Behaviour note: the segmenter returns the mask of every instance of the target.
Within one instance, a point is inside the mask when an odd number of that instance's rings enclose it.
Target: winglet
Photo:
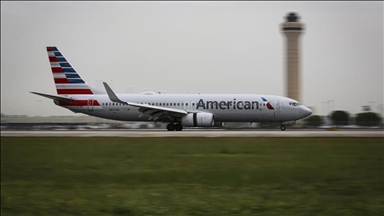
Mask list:
[[[128,105],[128,103],[120,100],[115,94],[106,82],[103,82],[103,84],[105,88],[107,93],[110,100],[114,102],[126,104]]]

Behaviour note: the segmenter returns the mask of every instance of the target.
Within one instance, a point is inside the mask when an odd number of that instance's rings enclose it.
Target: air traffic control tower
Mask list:
[[[301,87],[300,78],[301,73],[300,72],[300,48],[299,39],[300,35],[304,32],[304,24],[299,21],[299,17],[294,13],[289,13],[286,17],[286,22],[281,24],[281,31],[285,34],[286,38],[286,83],[286,96],[301,102],[301,96],[300,92]]]

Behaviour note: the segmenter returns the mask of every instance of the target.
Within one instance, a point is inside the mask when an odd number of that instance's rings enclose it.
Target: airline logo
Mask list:
[[[59,51],[57,47],[51,46],[53,47],[47,47],[47,51],[55,83],[58,94],[66,94],[64,95],[73,94],[93,94],[90,88],[69,63]]]
[[[270,103],[271,102],[267,101],[267,99],[263,97],[261,97],[264,103],[265,101],[266,103],[266,105],[268,109],[273,110],[274,110],[274,109]]]

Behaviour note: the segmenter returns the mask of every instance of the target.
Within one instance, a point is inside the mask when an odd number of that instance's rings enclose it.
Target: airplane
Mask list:
[[[108,119],[126,121],[150,121],[167,123],[167,131],[182,131],[184,127],[219,127],[223,125],[223,122],[248,122],[252,124],[254,122],[280,122],[282,131],[286,130],[286,125],[294,123],[298,120],[306,117],[312,114],[311,110],[297,101],[283,96],[250,94],[158,94],[154,92],[147,92],[140,94],[115,94],[107,83],[103,82],[105,91],[94,88],[90,86],[85,82],[57,48],[53,46],[46,47],[57,93],[57,95],[53,95],[35,92],[29,92],[37,95],[52,99],[55,104],[61,107],[66,108],[76,113],[83,113],[92,116]]]

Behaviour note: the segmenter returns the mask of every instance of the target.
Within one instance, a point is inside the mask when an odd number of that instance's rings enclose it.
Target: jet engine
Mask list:
[[[181,123],[183,126],[192,127],[210,127],[214,126],[214,115],[210,113],[192,113],[182,117],[181,122]]]

